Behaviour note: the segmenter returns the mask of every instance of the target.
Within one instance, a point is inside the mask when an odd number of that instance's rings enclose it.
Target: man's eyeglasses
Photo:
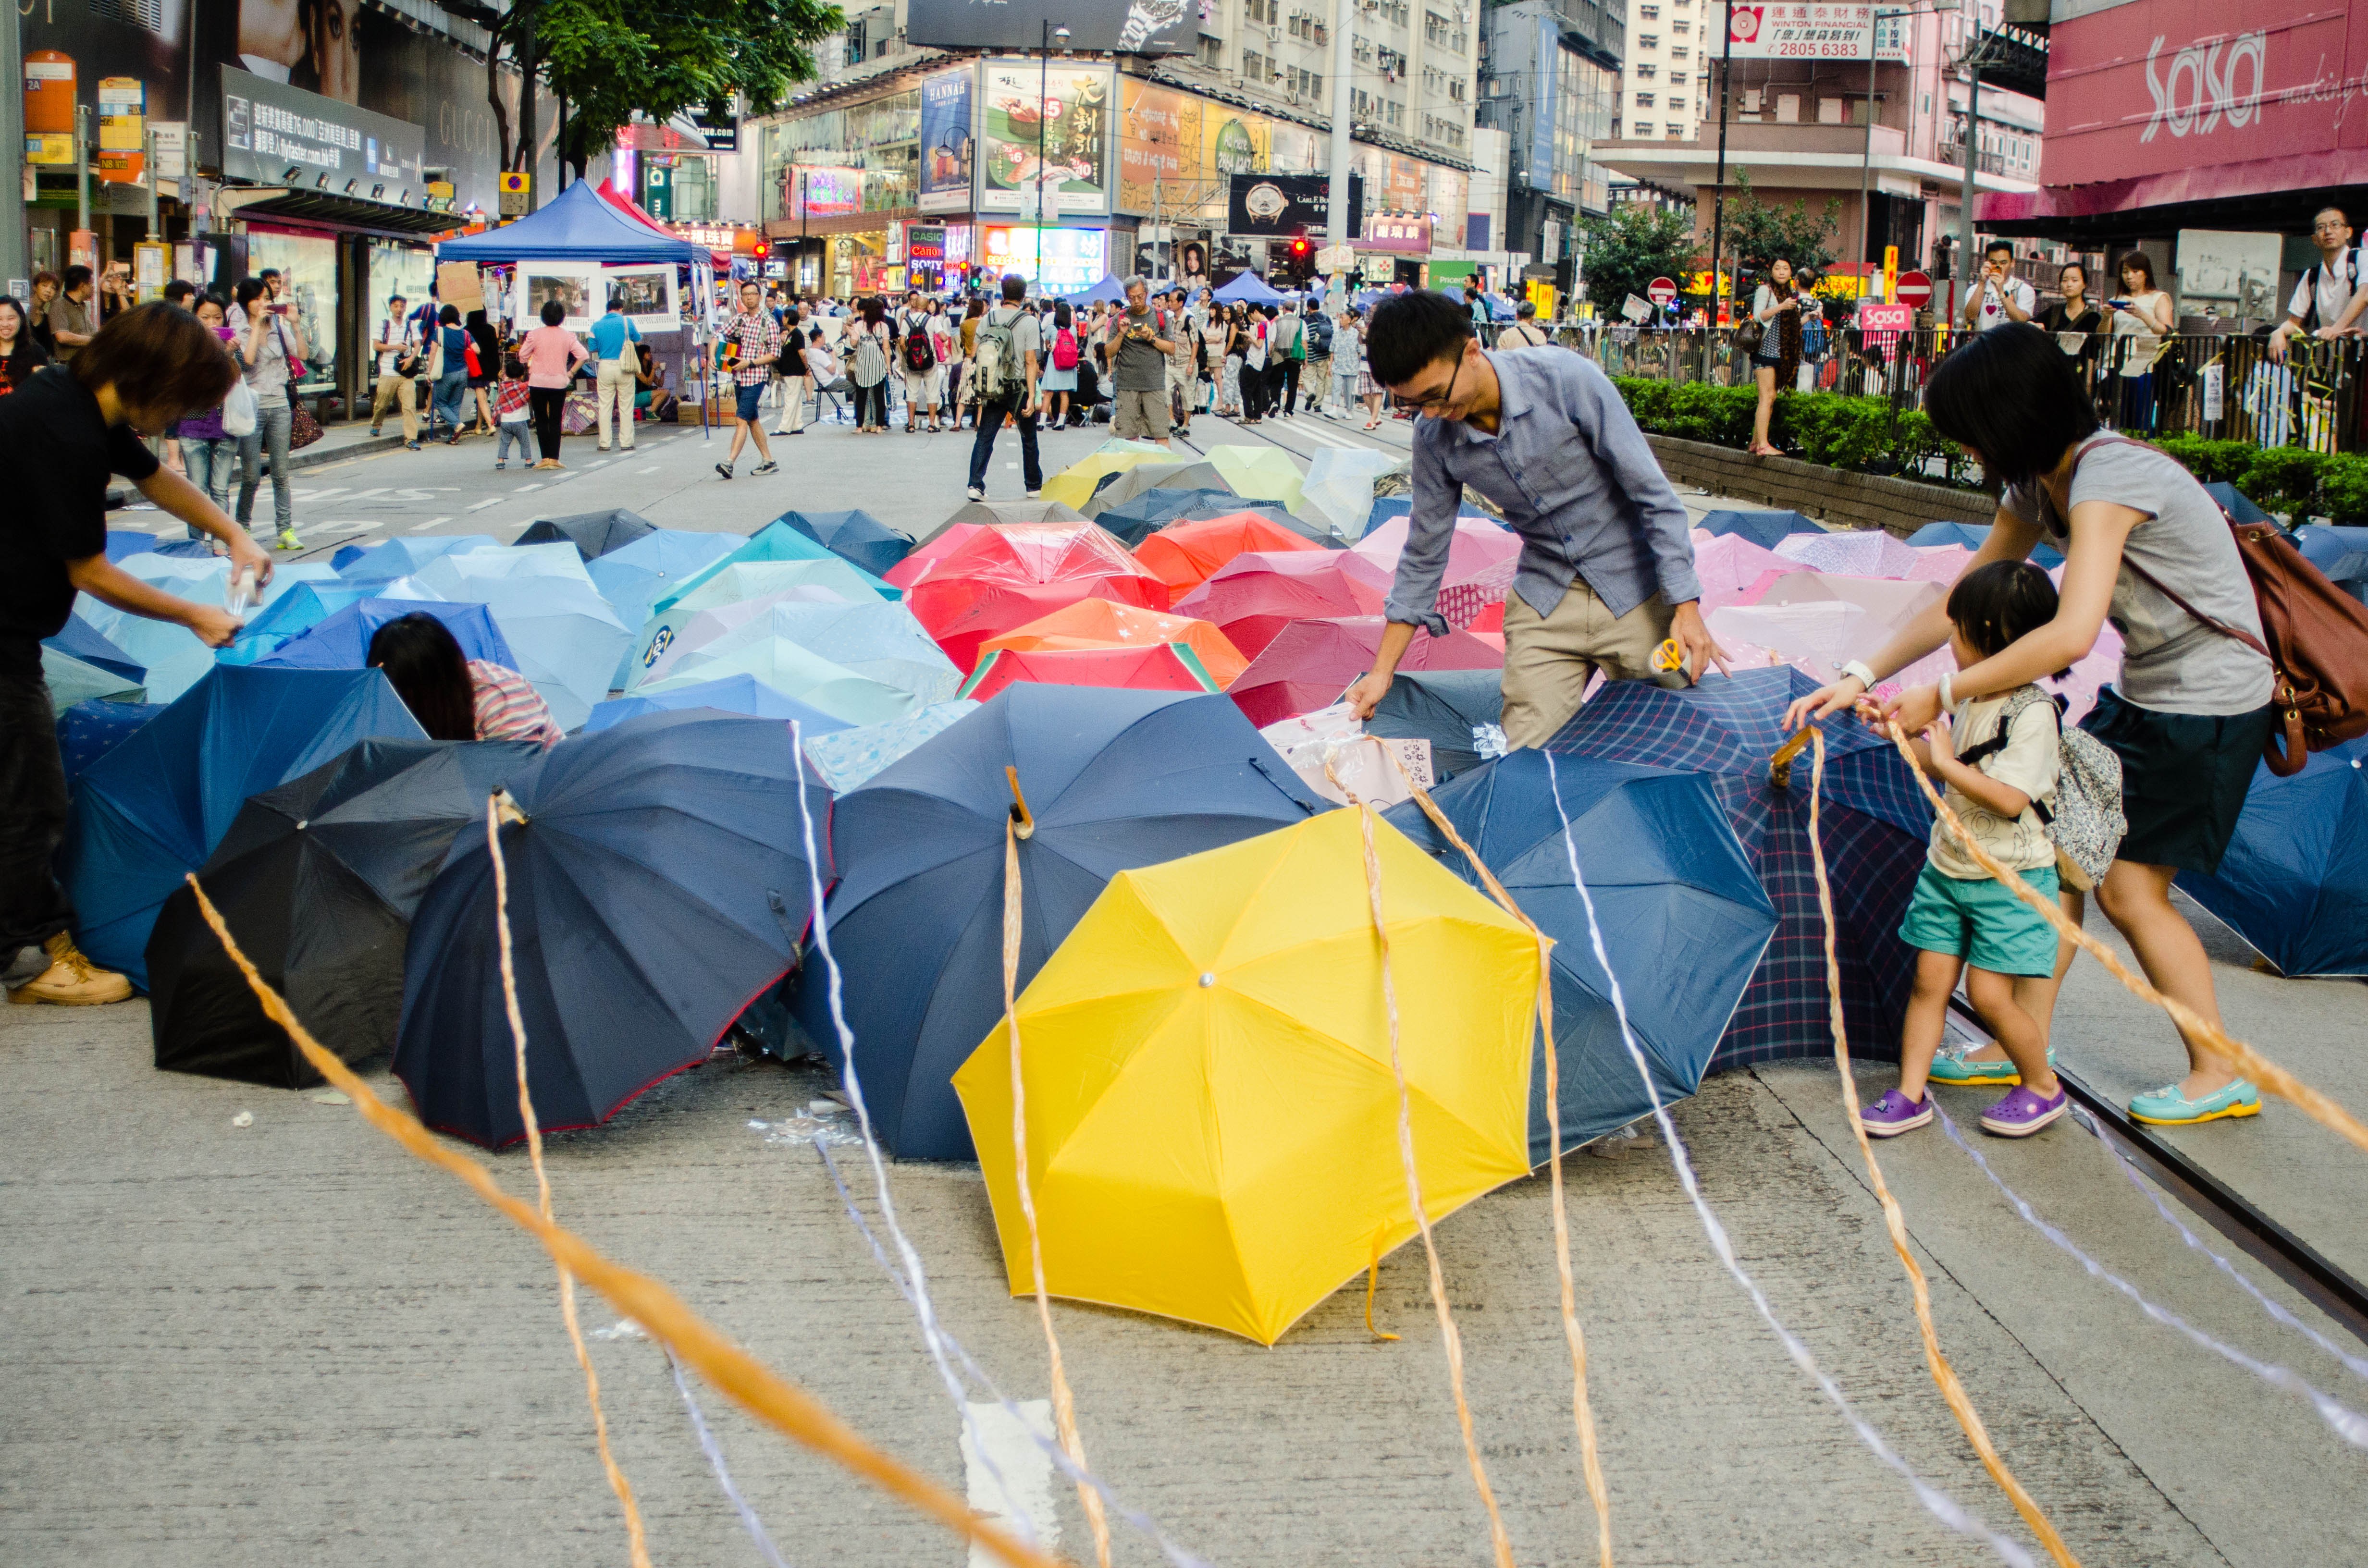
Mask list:
[[[1400,416],[1410,418],[1444,408],[1451,403],[1460,376],[1462,358],[1459,354],[1456,365],[1443,392],[1418,399],[1398,399],[1396,406]]]

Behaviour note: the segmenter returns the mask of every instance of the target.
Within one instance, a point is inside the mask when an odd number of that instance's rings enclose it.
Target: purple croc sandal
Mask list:
[[[1934,1119],[1929,1093],[1922,1102],[1910,1100],[1895,1087],[1873,1104],[1861,1109],[1860,1119],[1863,1130],[1872,1137],[1889,1138],[1927,1125]]]
[[[1979,1119],[1984,1129],[1996,1135],[2016,1138],[2028,1137],[2066,1115],[2068,1108],[2068,1093],[2059,1085],[2058,1093],[2051,1098],[2042,1097],[2026,1086],[2016,1086],[1996,1103]]]

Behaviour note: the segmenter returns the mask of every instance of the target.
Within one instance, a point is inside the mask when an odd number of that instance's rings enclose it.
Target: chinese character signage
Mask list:
[[[985,173],[977,208],[981,212],[1017,213],[1034,210],[1039,188],[1047,215],[1106,213],[1110,204],[1106,170],[1113,74],[1109,65],[1059,66],[1047,71],[1040,61],[989,61],[983,66],[985,85],[979,154]]]
[[[1360,249],[1428,256],[1431,249],[1431,222],[1429,216],[1405,213],[1381,213],[1367,221]]]
[[[1769,3],[1739,3],[1727,5],[1729,44],[1734,60],[1867,61],[1876,6],[1866,0],[1772,0]],[[1888,62],[1906,62],[1907,36],[1899,17],[1885,17],[1882,28],[1880,58]]]
[[[392,201],[406,187],[415,200],[422,194],[426,134],[423,128],[225,65],[222,70],[223,175],[261,184],[317,187],[342,193],[350,179],[387,186],[379,198]],[[367,186],[355,194],[371,195]]]

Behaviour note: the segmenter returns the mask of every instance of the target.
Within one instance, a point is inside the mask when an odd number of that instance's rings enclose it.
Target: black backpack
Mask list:
[[[903,347],[903,359],[907,371],[916,375],[925,375],[936,367],[937,360],[925,325],[912,328],[905,335]]]

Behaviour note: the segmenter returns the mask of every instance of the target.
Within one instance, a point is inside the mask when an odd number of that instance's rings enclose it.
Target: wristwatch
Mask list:
[[[1871,692],[1877,683],[1875,676],[1869,665],[1859,660],[1853,659],[1839,663],[1836,667],[1844,677],[1860,679],[1864,689]]]

